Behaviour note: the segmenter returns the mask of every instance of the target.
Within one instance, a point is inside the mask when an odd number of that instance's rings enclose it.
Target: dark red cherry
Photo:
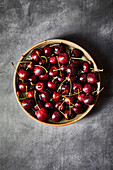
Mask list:
[[[34,98],[34,90],[31,90],[27,92],[27,97],[30,98]]]
[[[65,97],[64,101],[65,99],[65,104],[66,102],[69,106],[69,103],[73,103],[74,101],[74,96],[68,96],[70,97]]]
[[[72,108],[73,110],[76,114],[80,114],[83,113],[83,105],[82,104],[77,102],[76,104],[75,102],[75,106]]]
[[[34,69],[34,73],[36,76],[40,76],[40,75],[44,74],[45,70],[41,67],[40,66],[36,66]]]
[[[55,80],[53,81],[51,80],[47,82],[48,87],[51,89],[55,89],[57,84],[57,81]]]
[[[84,95],[84,93],[80,93],[80,94],[76,96],[78,100],[78,101],[83,102],[84,102],[85,93]]]
[[[55,55],[54,55],[50,57],[49,60],[51,64],[56,64],[57,63],[57,59]]]
[[[79,83],[75,83],[74,82],[73,87],[74,92],[77,92],[82,90],[82,85]]]
[[[61,71],[65,72],[63,71],[66,71],[67,66],[63,64],[60,65]]]
[[[61,96],[60,95],[58,92],[54,91],[53,94],[52,99],[56,102],[58,102]]]
[[[61,118],[61,114],[57,111],[54,111],[52,115],[52,121],[55,122],[59,122]]]
[[[24,80],[28,78],[29,74],[30,73],[23,68],[20,68],[19,72],[18,72],[20,79]]]
[[[58,55],[59,54],[63,52],[65,52],[66,49],[64,44],[61,43],[60,45],[54,46],[54,53]]]
[[[87,75],[85,73],[81,73],[83,74],[80,74],[79,79],[81,82],[86,83],[87,79]]]
[[[56,76],[58,74],[58,70],[56,69],[59,69],[55,66],[52,66],[49,71],[49,75],[52,77]]]
[[[48,102],[50,98],[50,95],[48,91],[42,91],[40,95],[41,99],[45,102]]]
[[[97,83],[98,80],[96,74],[92,72],[93,73],[88,73],[87,78],[88,83],[92,83],[93,84]]]
[[[36,116],[38,119],[38,120],[42,121],[46,121],[48,118],[48,110],[45,108],[41,108],[41,109],[36,111]]]
[[[73,111],[69,112],[71,111],[67,109],[64,111],[64,117],[66,120],[71,119],[75,116],[74,115]]]
[[[39,76],[39,79],[43,81],[47,81],[49,78],[48,74],[46,73],[44,74]]]
[[[85,60],[82,64],[82,69],[84,73],[88,73],[90,68],[90,66],[88,62],[86,61]]]
[[[68,74],[75,75],[77,72],[76,65],[74,64],[69,64],[68,63],[67,68],[66,70]]]
[[[44,90],[46,86],[44,82],[40,82],[36,83],[36,87],[35,85],[36,90],[40,91]]]
[[[26,98],[26,100],[25,98],[22,102],[22,106],[26,109],[28,110],[29,109],[33,108],[34,104],[34,101],[31,99]]]
[[[34,107],[35,110],[39,110],[43,107],[43,103],[39,100],[38,100],[36,105]]]
[[[46,66],[47,66],[47,62],[44,60],[40,60],[39,63],[39,65]]]
[[[44,52],[46,57],[50,57],[52,53],[53,49],[51,47],[45,46],[44,48]]]
[[[63,73],[61,73],[61,76],[58,76],[58,80],[59,82],[63,82],[65,78],[65,74]]]
[[[26,63],[26,67],[31,70],[32,70],[34,66],[33,62],[29,61],[31,62]]]
[[[30,82],[34,82],[34,84],[37,80],[37,78],[33,73],[32,75],[29,79]]]
[[[76,75],[69,75],[68,74],[67,79],[68,82],[72,82],[76,81]]]
[[[26,89],[28,89],[28,83],[26,82],[19,82],[18,87],[21,92],[26,92]]]
[[[63,95],[68,94],[69,94],[69,85],[65,84],[67,85],[62,85],[61,90]]]
[[[34,61],[38,61],[39,60],[39,56],[42,55],[42,51],[39,49],[35,50],[34,49],[31,53],[31,56]]]
[[[56,102],[55,107],[56,108],[62,111],[64,108],[64,104],[63,106],[62,102],[58,101],[60,102]],[[59,107],[60,106],[62,107]]]
[[[45,104],[45,108],[52,109],[54,109],[54,106],[52,102],[48,102],[46,103]]]
[[[58,57],[58,61],[63,64],[66,64],[69,60],[69,58],[68,53],[64,52],[62,53],[60,53]]]
[[[90,93],[94,90],[94,88],[91,84],[87,83],[84,85],[83,91],[87,94]]]
[[[94,104],[95,100],[95,97],[93,95],[89,94],[85,96],[84,100],[84,104],[89,105]]]
[[[81,58],[83,54],[84,53],[80,50],[75,48],[75,49],[72,50],[72,57],[79,58]]]

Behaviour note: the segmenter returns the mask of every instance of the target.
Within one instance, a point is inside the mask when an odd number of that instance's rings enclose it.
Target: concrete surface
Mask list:
[[[0,3],[0,41],[1,45],[0,60],[0,111],[0,170],[113,170],[113,74],[113,0],[107,0],[58,0],[2,0]],[[85,48],[94,58],[100,68],[104,68],[104,73],[102,73],[102,85],[105,89],[100,96],[97,104],[90,114],[80,121],[70,126],[57,128],[58,127],[50,127],[39,124],[27,116],[21,109],[16,100],[13,90],[13,78],[14,70],[11,66],[10,62],[13,61],[16,65],[21,55],[30,47],[36,43],[46,39],[50,39],[53,38],[61,38],[73,41]]]

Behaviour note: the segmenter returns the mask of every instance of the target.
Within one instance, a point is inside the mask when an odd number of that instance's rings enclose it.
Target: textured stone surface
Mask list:
[[[0,2],[0,40],[1,44],[0,61],[0,109],[1,107],[0,116],[0,170],[70,170],[113,170],[113,87],[113,37],[113,0],[86,0],[61,0],[39,0],[35,1],[25,0],[4,0]],[[21,109],[16,100],[13,90],[13,77],[14,71],[10,64],[11,60],[16,64],[23,53],[30,47],[36,43],[49,38],[61,38],[73,41],[79,44],[87,50],[94,58],[100,68],[104,68],[104,73],[102,73],[102,84],[105,88],[101,95],[97,104],[90,114],[80,121],[70,126],[57,128],[55,127],[50,127],[39,124],[27,116]]]

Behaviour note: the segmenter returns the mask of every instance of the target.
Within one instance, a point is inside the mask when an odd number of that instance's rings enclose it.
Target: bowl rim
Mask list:
[[[48,39],[43,41],[37,43],[29,48],[21,57],[16,66],[16,68],[14,74],[13,84],[14,88],[14,92],[17,100],[20,106],[24,111],[27,115],[36,121],[42,124],[50,126],[58,127],[62,126],[66,126],[74,123],[80,120],[86,116],[93,108],[97,102],[97,101],[99,97],[99,93],[97,96],[94,104],[90,105],[87,110],[83,113],[82,112],[81,116],[75,119],[74,120],[74,117],[72,121],[71,118],[69,122],[59,123],[54,123],[44,122],[39,120],[31,115],[27,110],[23,108],[21,103],[18,99],[17,92],[17,83],[16,85],[17,72],[19,65],[20,62],[24,57],[25,56],[33,49],[41,45],[46,45],[44,46],[48,45],[44,43],[52,44],[51,43],[55,44],[64,43],[70,46],[77,46],[73,48],[77,48],[80,49],[83,53],[87,54],[86,58],[88,56],[93,63],[96,70],[97,69],[98,69],[97,65],[94,60],[91,56],[84,48],[77,44],[68,40],[60,39]],[[100,74],[98,71],[99,83],[98,81],[97,92],[101,91],[100,90],[101,84],[101,79]]]

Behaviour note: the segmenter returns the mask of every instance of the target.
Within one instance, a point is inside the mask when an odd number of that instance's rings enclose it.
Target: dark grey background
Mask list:
[[[113,74],[113,0],[44,0],[1,0],[0,3],[0,38],[1,42],[0,63],[0,111],[0,170],[70,170],[113,170]],[[80,121],[72,125],[65,127],[50,127],[37,123],[25,114],[17,103],[13,90],[13,78],[14,70],[11,66],[10,62],[12,61],[16,64],[23,53],[34,44],[46,39],[50,39],[52,38],[60,38],[70,40],[80,45],[88,51],[94,58],[99,67],[100,68],[104,68],[104,72],[102,74],[102,85],[106,88],[101,94],[98,102],[90,114]]]

